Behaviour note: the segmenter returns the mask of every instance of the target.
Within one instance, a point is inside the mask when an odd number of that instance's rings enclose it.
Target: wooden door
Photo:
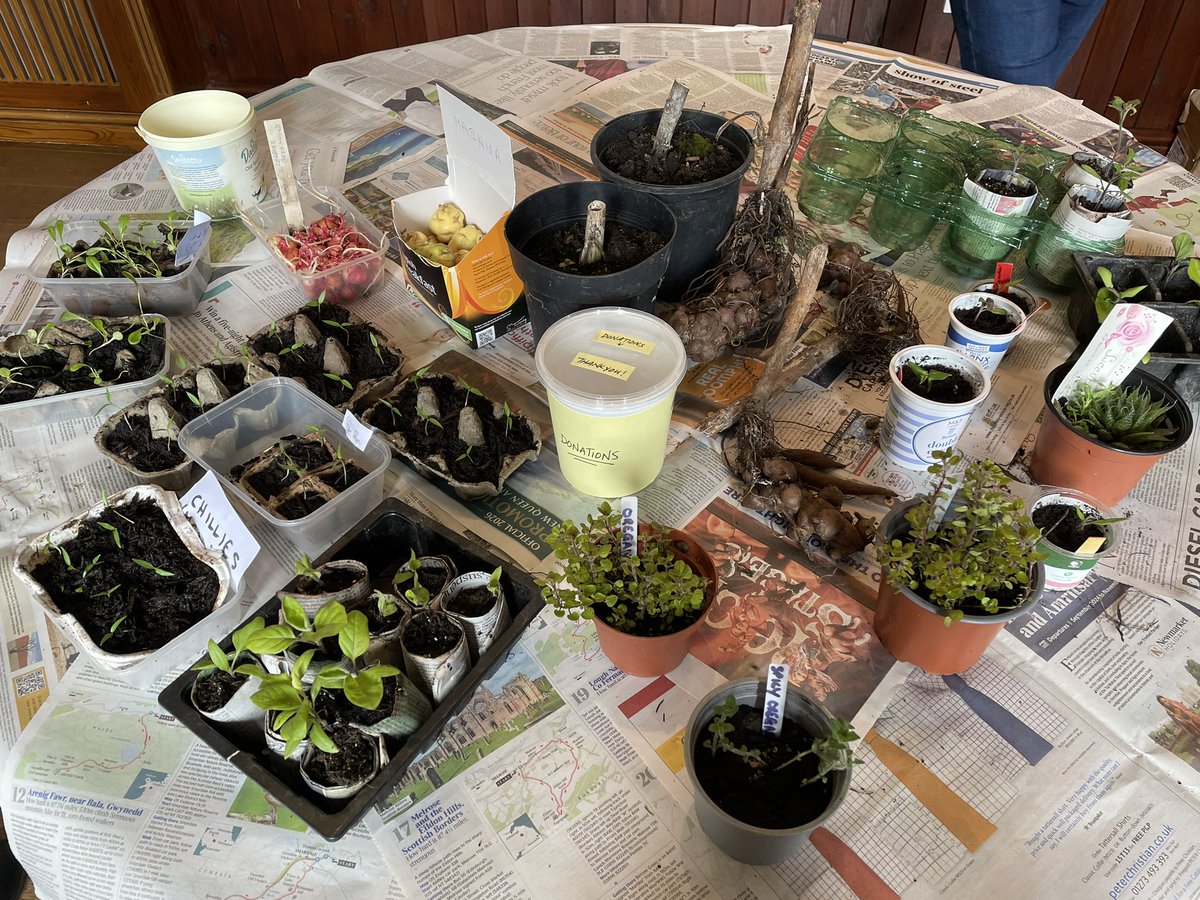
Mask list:
[[[78,143],[141,145],[132,129],[142,109],[173,91],[159,43],[143,0],[9,0],[0,6],[0,139],[31,139]]]

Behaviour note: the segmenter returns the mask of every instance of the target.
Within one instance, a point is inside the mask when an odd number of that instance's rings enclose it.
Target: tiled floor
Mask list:
[[[3,191],[3,200],[0,204],[0,255],[6,249],[9,238],[13,232],[27,226],[45,208],[69,192],[85,184],[130,156],[133,151],[120,148],[12,143],[0,142],[0,187]],[[20,895],[21,900],[35,900],[31,884],[27,883]],[[0,883],[0,896],[7,896],[4,890],[10,886]],[[3,825],[0,821],[0,841],[5,841]]]
[[[14,143],[0,142],[0,186],[3,190],[3,200],[0,204],[0,254],[5,250],[11,233],[27,226],[45,208],[71,191],[81,186],[129,157],[133,151],[122,148]]]

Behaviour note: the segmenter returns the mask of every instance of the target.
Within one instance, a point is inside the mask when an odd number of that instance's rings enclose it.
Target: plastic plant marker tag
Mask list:
[[[372,429],[364,424],[351,410],[347,409],[344,414],[342,424],[343,429],[349,441],[360,451],[365,450],[372,436]]]
[[[205,547],[221,554],[229,564],[231,571],[231,586],[236,587],[259,553],[260,545],[234,510],[214,473],[210,471],[180,499],[184,513],[196,528],[201,541]]]
[[[1088,555],[1097,553],[1104,544],[1106,540],[1105,536],[1088,537],[1075,552],[1082,555],[1086,554]]]
[[[290,232],[305,228],[304,214],[299,199],[298,187],[293,170],[283,125],[281,118],[264,121],[264,128],[284,210],[285,218]]]
[[[637,495],[620,498],[621,527],[621,556],[636,557],[638,553],[637,537],[638,527],[638,500]]]
[[[993,289],[998,293],[1002,294],[1007,290],[1008,286],[1012,279],[1013,268],[1013,264],[1001,262],[996,264],[993,282]]]
[[[788,664],[773,663],[768,666],[762,724],[762,732],[778,737],[781,730],[789,680],[790,668]]]
[[[174,264],[178,269],[187,266],[200,250],[211,230],[211,220],[209,215],[198,208],[193,212],[193,225],[184,235],[177,245]]]
[[[1053,399],[1057,401],[1069,397],[1079,383],[1085,382],[1097,389],[1121,384],[1150,350],[1172,320],[1170,316],[1136,303],[1118,303],[1110,312],[1078,360],[1057,387]]]

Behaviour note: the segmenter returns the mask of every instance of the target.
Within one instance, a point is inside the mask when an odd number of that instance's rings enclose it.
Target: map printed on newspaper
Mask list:
[[[267,897],[462,898],[863,898],[1010,895],[1016,884],[1050,897],[1189,897],[1200,893],[1200,650],[1200,500],[1200,448],[1174,453],[1120,506],[1134,518],[1121,552],[1080,588],[1046,597],[1009,626],[980,663],[960,676],[930,676],[892,660],[870,630],[878,566],[866,552],[839,571],[809,562],[764,519],[739,507],[718,446],[693,432],[704,413],[749,391],[762,369],[754,354],[693,369],[680,390],[663,475],[639,497],[644,516],[688,529],[718,561],[722,585],[691,656],[671,675],[649,680],[623,675],[600,653],[593,626],[541,614],[435,743],[347,837],[330,844],[156,706],[157,688],[137,692],[88,666],[17,588],[10,567],[19,543],[131,482],[94,451],[95,418],[0,438],[6,464],[0,483],[0,620],[6,652],[0,656],[0,791],[10,843],[44,898]],[[451,90],[513,136],[519,196],[589,173],[588,139],[598,126],[687,77],[696,103],[727,112],[768,111],[787,47],[787,29],[595,26],[549,30],[516,29],[367,55],[326,66],[255,99],[259,111],[285,120],[298,174],[345,186],[350,201],[387,230],[391,197],[442,183],[446,174],[437,97]],[[698,699],[727,679],[762,674],[770,661],[789,662],[792,688],[817,697],[862,734],[850,796],[797,856],[776,867],[744,867],[717,851],[695,824],[681,734]],[[1096,148],[1109,126],[1078,104],[1050,92],[1006,86],[865,46],[815,45],[817,107],[844,92],[898,112],[917,108],[1065,149]],[[388,473],[387,492],[488,542],[534,573],[553,565],[544,535],[592,507],[563,481],[550,440],[540,459],[521,468],[498,497],[465,505],[401,466]],[[533,374],[528,333],[471,353],[405,288],[394,258],[387,279],[359,309],[401,345],[411,365],[468,376],[551,430],[544,395]],[[784,442],[833,454],[857,475],[910,495],[927,487],[924,476],[892,467],[877,452],[872,432],[887,400],[876,373],[853,371],[791,387],[777,404]],[[196,361],[300,306],[304,298],[237,224],[219,223],[214,235],[218,266],[198,314],[175,325],[177,351]],[[1052,307],[1032,321],[960,446],[970,455],[1011,463],[1037,426],[1043,374],[1074,346],[1062,295],[1042,291]],[[867,238],[864,212],[825,235],[859,242],[910,289],[926,340],[940,341],[950,298],[966,286],[937,262],[936,241],[894,258]],[[46,210],[36,223],[174,206],[172,196],[148,150]],[[1153,235],[1191,227],[1200,192],[1196,178],[1139,153],[1136,226]],[[0,288],[0,327],[11,332],[49,320],[56,309],[22,274],[43,239],[38,226],[13,238]],[[250,527],[265,552],[248,576],[246,609],[287,581],[297,550],[259,523]],[[805,333],[815,341],[829,321],[818,312]],[[887,508],[869,502],[856,509],[879,519]]]

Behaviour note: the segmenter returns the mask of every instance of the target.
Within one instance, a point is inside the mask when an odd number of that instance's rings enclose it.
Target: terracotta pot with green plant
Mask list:
[[[851,766],[857,761],[850,744],[859,738],[848,722],[832,717],[823,705],[797,690],[787,691],[778,735],[763,730],[768,681],[749,677],[720,686],[698,702],[687,726],[684,739],[684,764],[695,786],[696,819],[707,836],[724,852],[738,861],[759,865],[778,864],[801,850],[811,831],[835,813],[849,790]]]
[[[1141,370],[1132,371],[1122,384],[1096,388],[1082,381],[1065,399],[1054,399],[1056,390],[1070,368],[1069,362],[1053,370],[1046,378],[1044,392],[1046,409],[1030,462],[1030,472],[1038,484],[1074,488],[1111,507],[1119,503],[1163,456],[1185,445],[1193,432],[1193,418],[1187,405],[1171,386]]]
[[[548,540],[557,558],[566,564],[557,579],[540,582],[544,598],[558,616],[594,620],[602,651],[621,671],[634,676],[658,676],[673,670],[686,657],[695,633],[714,597],[717,585],[716,568],[710,556],[686,533],[656,525],[638,527],[637,555],[622,555],[622,515],[606,502],[580,526],[568,520],[551,532]]]
[[[937,451],[929,471],[937,477],[932,493],[896,506],[880,526],[878,558],[882,568],[874,625],[881,642],[898,660],[914,663],[930,674],[955,674],[976,663],[998,633],[1040,595],[1044,585],[1043,554],[1035,549],[1041,534],[1025,512],[1023,501],[1004,492],[1010,478],[991,460],[971,462],[960,477],[954,474],[962,459],[948,451]]]

